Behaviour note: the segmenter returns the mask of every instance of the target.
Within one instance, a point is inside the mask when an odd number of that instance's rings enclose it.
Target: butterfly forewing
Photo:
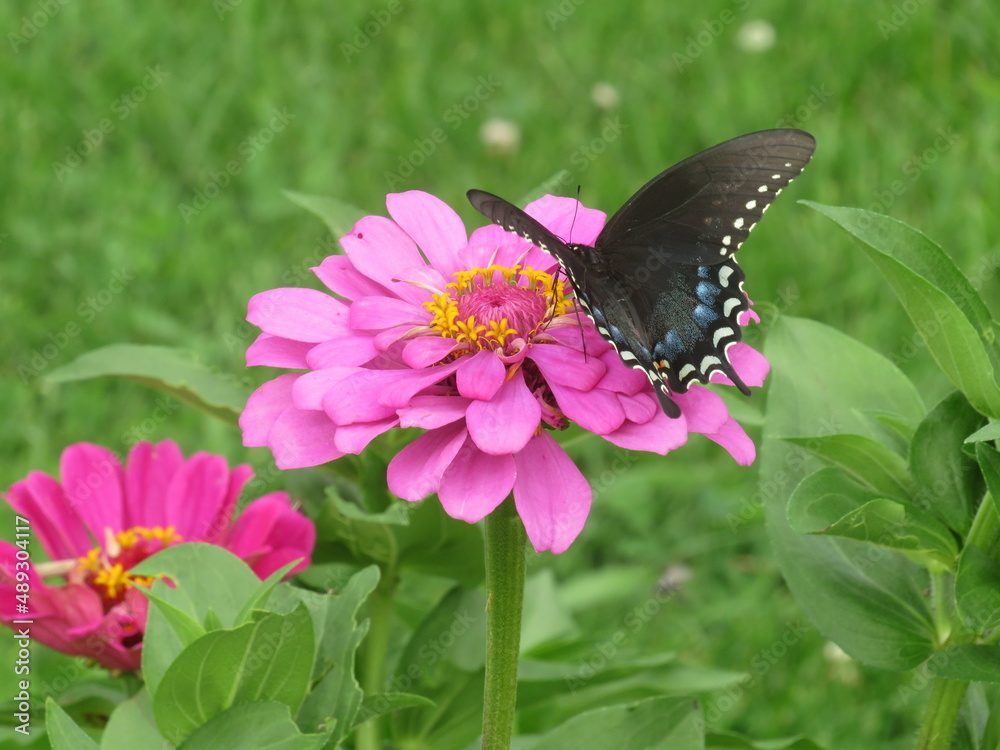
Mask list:
[[[721,262],[740,247],[764,212],[777,196],[806,166],[815,148],[815,140],[810,134],[794,129],[778,129],[748,134],[717,145],[676,164],[648,182],[610,219],[594,244],[599,248],[605,247],[626,254],[658,251],[668,255],[677,262],[697,265]]]
[[[639,190],[607,223],[592,247],[567,244],[514,205],[483,191],[469,191],[470,202],[486,217],[554,255],[568,275],[581,302],[601,333],[616,349],[625,365],[645,370],[667,415],[680,416],[680,409],[670,398],[670,393],[685,393],[693,382],[707,383],[719,371],[745,393],[750,394],[729,360],[729,348],[741,340],[740,316],[750,308],[742,286],[744,275],[734,256],[774,198],[805,168],[816,146],[813,137],[801,130],[783,129],[756,132],[732,139],[693,156],[664,171]]]

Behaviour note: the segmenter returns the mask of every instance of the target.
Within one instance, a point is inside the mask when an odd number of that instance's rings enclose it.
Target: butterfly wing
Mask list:
[[[803,130],[779,129],[755,132],[720,144],[676,164],[648,182],[609,220],[592,247],[567,244],[514,205],[483,191],[468,191],[471,204],[491,220],[556,256],[569,277],[579,298],[601,333],[616,349],[626,366],[643,369],[656,389],[660,403],[669,417],[681,415],[669,393],[685,393],[693,382],[708,383],[715,372],[723,372],[744,394],[750,394],[728,359],[728,349],[742,338],[738,317],[750,307],[742,286],[744,275],[734,256],[767,208],[808,163],[815,148],[815,139]]]
[[[643,257],[650,253],[668,258],[673,262],[698,266],[722,262],[738,250],[762,215],[781,191],[802,171],[814,152],[816,139],[804,131],[792,129],[777,129],[755,132],[732,139],[694,155],[669,168],[643,186],[608,222],[594,243],[599,252],[609,254],[609,264],[615,267],[619,257]]]
[[[507,201],[487,192],[479,190],[468,190],[467,196],[474,208],[494,223],[509,231],[519,235],[539,248],[554,255],[563,265],[576,262],[571,250],[566,244],[524,211]]]

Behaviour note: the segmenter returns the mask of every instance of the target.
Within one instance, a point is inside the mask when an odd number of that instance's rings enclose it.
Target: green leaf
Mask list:
[[[713,732],[706,735],[705,750],[724,750],[732,748],[739,750],[823,750],[822,746],[810,739],[801,736],[779,739],[774,739],[763,741],[756,741],[734,733],[726,732]]]
[[[205,543],[183,543],[167,548],[136,565],[130,572],[139,575],[169,578],[175,585],[169,586],[162,580],[156,580],[151,589],[140,589],[151,601],[143,644],[142,666],[144,679],[152,695],[156,695],[160,678],[182,650],[191,643],[191,637],[196,631],[192,622],[206,624],[213,619],[225,627],[239,624],[245,603],[255,598],[258,590],[270,586],[258,578],[242,560],[223,548]]]
[[[163,743],[163,738],[156,726],[152,711],[151,699],[147,690],[143,688],[136,694],[119,704],[111,714],[101,739],[101,750],[132,750],[138,747],[157,747]]]
[[[880,496],[855,482],[837,468],[827,468],[814,473],[800,483],[789,500],[788,519],[792,528],[801,533],[819,533],[852,539],[903,552],[920,564],[937,569],[952,570],[958,554],[957,542],[951,532],[932,515],[913,507]]]
[[[965,439],[965,443],[983,442],[988,441],[1000,440],[1000,421],[992,422],[983,427]]]
[[[979,634],[1000,626],[1000,543],[994,541],[990,549],[985,549],[969,544],[963,549],[954,586],[954,593],[957,611],[963,622]],[[999,510],[996,502],[1000,496],[1000,454],[990,445],[981,442],[975,444],[977,457],[990,494],[983,502],[993,501],[992,513],[994,518],[990,519],[984,516],[981,520],[996,524]],[[981,507],[978,512],[982,514],[989,512],[990,507]]]
[[[412,707],[431,708],[435,706],[434,702],[424,696],[410,693],[381,693],[365,697],[362,705],[361,712],[369,720]]]
[[[129,344],[113,344],[83,354],[71,362],[50,372],[46,377],[50,382],[59,383],[109,376],[121,377],[132,380],[170,394],[185,402],[200,408],[224,421],[235,425],[249,395],[248,390],[234,383],[232,378],[219,375],[200,362],[194,352],[170,347]]]
[[[624,705],[603,707],[578,715],[540,737],[536,743],[529,746],[532,750],[577,750],[582,747],[591,750],[619,750],[624,747],[633,750],[693,750],[704,747],[703,722],[697,701],[689,698],[658,697]]]
[[[351,232],[355,223],[369,213],[348,203],[329,197],[306,194],[288,190],[282,190],[283,194],[294,203],[316,215],[322,220],[330,230],[334,237],[339,238]]]
[[[314,648],[311,618],[303,605],[288,615],[267,613],[254,622],[233,629],[208,633],[185,649],[165,673],[153,700],[154,715],[159,729],[166,738],[177,744],[213,717],[234,705],[264,700],[271,700],[289,705],[294,713],[305,695],[311,673]]]
[[[936,405],[918,427],[911,442],[910,457],[911,471],[918,489],[916,499],[920,505],[935,514],[960,535],[967,533],[983,490],[980,472],[973,458],[965,454],[963,447],[965,438],[982,424],[983,418],[969,403],[961,392],[953,392]]]
[[[908,500],[912,491],[912,484],[906,469],[905,461],[900,455],[872,439],[860,435],[848,434],[832,434],[819,436],[785,438],[790,442],[804,448],[833,466],[839,467],[859,481],[882,495]]]
[[[860,241],[876,251],[894,259],[946,293],[961,309],[964,314],[984,336],[994,329],[990,312],[976,290],[942,248],[920,231],[892,217],[857,208],[828,206],[809,201],[801,202],[832,219]]]
[[[944,651],[935,654],[930,660],[928,668],[932,670],[935,676],[970,682],[1000,683],[1000,645],[975,645],[969,644],[950,647]]]
[[[859,209],[832,207],[806,202],[810,206],[832,219],[861,241],[864,250],[890,283],[911,320],[925,340],[932,355],[955,386],[964,393],[979,412],[993,417],[1000,417],[1000,393],[995,374],[997,357],[996,338],[988,311],[978,294],[938,247],[917,231],[895,219]]]
[[[100,746],[84,732],[58,704],[53,698],[49,697],[46,702],[45,726],[53,750],[100,750]]]
[[[1000,512],[1000,453],[990,445],[976,443],[976,457],[991,498],[998,512]]]
[[[317,664],[321,666],[322,677],[307,697],[297,717],[298,726],[306,728],[322,726],[336,718],[337,726],[331,735],[334,745],[348,735],[355,724],[369,717],[358,715],[362,704],[363,693],[355,676],[355,664],[356,652],[368,630],[368,620],[358,623],[357,615],[363,604],[375,589],[379,581],[380,574],[378,566],[370,566],[356,573],[335,597],[330,597],[324,612],[322,638],[318,647]]]
[[[889,669],[909,669],[927,658],[934,648],[933,623],[923,592],[927,584],[926,572],[897,553],[852,540],[797,533],[788,522],[787,507],[793,488],[819,465],[805,450],[782,439],[789,436],[856,434],[875,439],[876,430],[867,414],[875,412],[889,415],[902,424],[917,424],[925,412],[915,388],[890,361],[833,329],[811,321],[780,316],[770,330],[764,351],[772,366],[760,466],[760,482],[766,507],[765,520],[778,563],[796,599],[818,630],[859,661]]]
[[[319,750],[331,742],[333,727],[328,726],[323,734],[302,734],[291,718],[288,705],[266,701],[257,701],[234,706],[216,715],[190,735],[178,750],[260,750]]]
[[[482,532],[478,527],[449,517],[436,500],[413,503],[397,500],[380,512],[371,512],[344,498],[337,487],[327,487],[327,500],[316,522],[320,537],[337,541],[344,549],[341,558],[354,561],[371,561],[383,566],[403,568],[454,579],[468,587],[477,586],[485,577]],[[384,490],[385,469],[378,472],[378,481]]]

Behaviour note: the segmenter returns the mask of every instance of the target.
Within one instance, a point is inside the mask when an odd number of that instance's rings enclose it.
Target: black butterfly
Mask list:
[[[645,370],[668,417],[678,417],[681,411],[669,394],[686,392],[692,382],[707,383],[711,374],[721,370],[746,396],[750,393],[729,362],[728,347],[742,339],[737,317],[750,307],[742,286],[745,276],[734,255],[776,196],[804,169],[816,147],[811,134],[795,129],[773,129],[743,135],[700,152],[667,169],[643,186],[607,223],[592,246],[565,243],[516,206],[489,193],[473,189],[466,194],[473,206],[490,220],[555,256],[571,281],[577,297],[603,337],[615,347],[625,365]]]

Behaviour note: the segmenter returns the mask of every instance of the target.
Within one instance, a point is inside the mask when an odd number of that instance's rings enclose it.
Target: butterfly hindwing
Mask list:
[[[670,394],[685,393],[692,383],[709,383],[714,373],[722,373],[745,394],[750,394],[729,360],[730,347],[741,340],[740,318],[750,307],[743,289],[744,274],[734,255],[774,199],[805,168],[816,146],[813,137],[801,130],[781,129],[748,134],[725,142],[674,165],[647,183],[610,219],[592,246],[567,244],[517,207],[487,192],[469,191],[470,202],[486,217],[554,255],[569,278],[582,305],[626,365],[645,370],[668,417],[681,415]]]

